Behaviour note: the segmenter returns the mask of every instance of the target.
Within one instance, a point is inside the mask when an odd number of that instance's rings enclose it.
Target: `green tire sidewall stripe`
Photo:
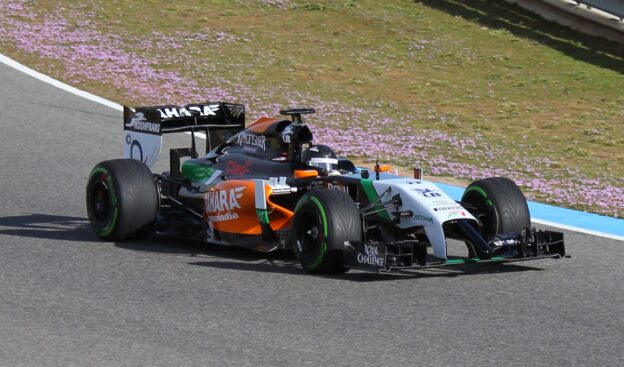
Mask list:
[[[478,186],[469,186],[465,191],[463,196],[465,196],[468,192],[475,191],[481,194],[486,200],[486,204],[491,207],[493,205],[492,201],[488,198],[488,195],[486,191],[482,188]]]
[[[308,198],[318,207],[321,217],[323,224],[323,232],[324,236],[322,241],[319,255],[313,263],[305,266],[306,269],[313,270],[319,267],[325,256],[327,252],[327,244],[326,240],[328,235],[328,230],[327,219],[325,211],[320,201],[312,196]]]
[[[310,196],[306,195],[302,197],[297,204],[294,211],[298,211],[300,207],[308,201],[309,197]]]
[[[322,218],[323,224],[323,229],[324,237],[325,239],[328,235],[327,217],[326,216],[325,211],[320,201],[315,197],[311,197],[310,199],[319,209]]]
[[[95,228],[97,233],[102,236],[106,236],[110,234],[115,228],[117,220],[118,214],[119,209],[117,204],[117,200],[114,189],[111,175],[109,174],[108,170],[102,167],[96,167],[92,172],[90,176],[90,181],[94,174],[103,173],[107,175],[107,182],[111,194],[111,198],[113,206],[113,212],[112,219],[108,225],[104,229],[99,229]]]

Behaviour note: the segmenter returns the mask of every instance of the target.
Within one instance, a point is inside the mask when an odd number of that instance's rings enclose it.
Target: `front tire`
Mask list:
[[[333,190],[318,189],[305,194],[299,201],[296,207],[293,225],[292,243],[296,257],[306,271],[316,274],[339,274],[347,271],[344,265],[344,241],[361,241],[362,233],[361,218],[354,202],[348,194],[340,190]]]
[[[530,215],[526,199],[519,187],[510,179],[502,177],[493,177],[476,181],[470,184],[466,189],[463,195],[461,202],[466,203],[476,208],[475,216],[479,217],[483,225],[481,230],[483,236],[487,241],[490,237],[501,233],[514,232],[521,232],[522,230],[531,226]]]
[[[106,241],[120,241],[128,239],[139,239],[148,235],[152,232],[153,224],[159,207],[159,197],[156,185],[148,166],[137,160],[125,159],[103,161],[95,166],[90,174],[86,189],[86,203],[88,217],[92,228],[96,235]]]

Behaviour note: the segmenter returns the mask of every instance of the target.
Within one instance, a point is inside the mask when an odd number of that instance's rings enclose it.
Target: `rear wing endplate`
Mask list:
[[[222,102],[208,102],[210,103],[190,104],[181,107],[172,105],[145,107],[137,107],[135,111],[124,105],[124,154],[125,158],[138,159],[151,168],[157,160],[162,146],[162,135],[181,132],[190,132],[197,137],[203,135],[206,139],[206,153],[244,129],[245,125],[245,105]],[[195,149],[194,138],[192,150]]]

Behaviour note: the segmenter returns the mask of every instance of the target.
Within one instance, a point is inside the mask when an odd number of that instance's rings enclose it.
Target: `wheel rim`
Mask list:
[[[112,212],[111,208],[110,191],[108,187],[105,182],[100,181],[95,184],[91,193],[90,198],[90,204],[91,210],[93,217],[94,222],[99,225],[105,225],[109,220]]]
[[[300,225],[297,237],[297,247],[299,252],[303,255],[309,255],[315,252],[318,248],[323,239],[322,237],[321,224],[319,218],[311,212],[307,211],[300,216]]]

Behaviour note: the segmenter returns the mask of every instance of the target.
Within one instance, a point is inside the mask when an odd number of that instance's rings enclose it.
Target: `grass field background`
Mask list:
[[[2,0],[0,11],[0,51],[41,72],[122,104],[142,105],[222,100],[246,104],[250,121],[288,106],[315,107],[319,113],[309,118],[316,140],[334,146],[341,154],[363,161],[385,160],[402,167],[421,166],[432,176],[456,178],[460,183],[497,174],[515,179],[531,199],[624,218],[624,46],[569,30],[504,1],[432,0],[337,1],[253,0],[126,1],[116,0]]]

